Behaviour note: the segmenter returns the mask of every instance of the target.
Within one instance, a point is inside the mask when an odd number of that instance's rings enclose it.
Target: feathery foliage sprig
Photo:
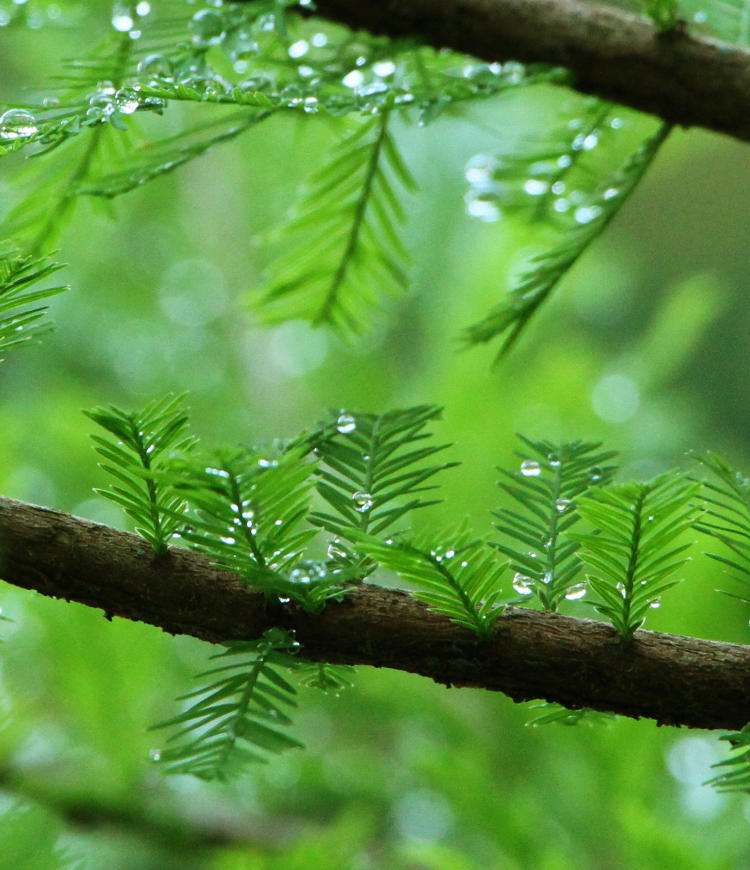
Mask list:
[[[48,307],[35,304],[67,289],[64,285],[37,289],[32,287],[63,267],[62,266],[29,256],[23,256],[14,251],[0,252],[0,353],[40,336],[52,328],[41,321]]]
[[[266,322],[275,323],[299,316],[316,324],[328,323],[347,334],[362,331],[368,312],[377,301],[376,293],[393,293],[406,287],[407,279],[405,266],[409,259],[397,229],[405,217],[399,198],[399,188],[414,191],[415,183],[398,150],[389,128],[392,113],[384,113],[365,122],[341,143],[328,164],[312,176],[307,193],[297,204],[291,220],[283,227],[283,254],[272,266],[272,279],[257,304],[258,315]]]
[[[671,125],[663,124],[655,133],[643,142],[637,150],[614,175],[603,178],[594,176],[597,184],[575,205],[562,196],[555,200],[555,208],[564,203],[564,211],[572,213],[572,219],[564,229],[560,244],[545,253],[534,258],[532,267],[509,292],[506,299],[482,320],[466,329],[464,336],[466,344],[486,343],[496,338],[504,338],[497,359],[512,347],[530,320],[595,239],[599,237],[632,193],[652,162],[671,129]],[[529,180],[544,185],[548,183],[534,178]]]
[[[187,502],[165,479],[164,475],[174,455],[188,453],[193,447],[196,439],[188,433],[188,415],[184,408],[184,396],[169,397],[149,403],[141,412],[127,412],[114,406],[83,412],[114,437],[91,436],[98,454],[104,459],[99,466],[117,481],[108,488],[94,490],[122,507],[136,523],[136,531],[150,543],[157,555],[165,552],[170,541],[183,523]]]
[[[343,411],[335,412],[307,440],[320,460],[317,489],[330,510],[315,510],[309,520],[336,536],[329,547],[329,555],[364,576],[373,570],[375,565],[359,558],[343,544],[342,540],[356,543],[361,532],[382,536],[390,535],[409,512],[436,503],[435,499],[424,499],[422,494],[437,488],[429,482],[438,472],[456,466],[455,461],[429,465],[430,460],[450,445],[422,444],[431,435],[425,428],[441,416],[441,408],[433,406],[419,406],[378,415]]]
[[[692,525],[693,506],[691,502],[700,487],[682,474],[669,472],[648,482],[613,485],[596,490],[579,499],[578,510],[582,517],[593,526],[594,531],[569,535],[581,545],[581,558],[585,566],[588,582],[601,600],[594,605],[600,613],[608,617],[623,639],[628,640],[644,621],[649,608],[659,607],[661,594],[681,581],[670,578],[687,559],[683,555],[691,543],[675,544]]]
[[[545,610],[556,610],[564,597],[573,600],[583,597],[587,588],[578,579],[581,567],[577,554],[580,544],[564,536],[579,520],[576,499],[591,487],[599,487],[610,483],[616,469],[607,463],[617,454],[612,451],[600,451],[601,443],[572,442],[558,445],[543,441],[535,441],[519,436],[527,449],[517,454],[521,460],[520,468],[514,471],[500,469],[504,479],[499,482],[499,487],[520,505],[520,509],[502,508],[495,515],[499,521],[494,525],[506,538],[492,545],[511,559],[510,566],[514,572],[513,589],[523,598],[535,596]]]
[[[226,780],[237,776],[250,762],[267,762],[267,755],[303,745],[279,729],[292,723],[287,711],[296,706],[296,691],[282,673],[296,670],[297,662],[290,654],[300,646],[289,633],[273,628],[257,641],[228,643],[224,651],[211,657],[220,661],[219,666],[201,674],[196,678],[209,683],[177,699],[191,702],[183,713],[152,727],[177,729],[169,738],[166,748],[152,752],[152,758],[164,765],[165,772],[172,774],[191,774],[200,778]]]
[[[703,481],[703,500],[708,506],[694,527],[699,531],[719,541],[731,552],[730,556],[713,553],[706,554],[711,558],[729,567],[732,571],[732,578],[750,587],[750,480],[740,471],[735,470],[716,453],[708,452],[704,454],[694,454],[694,458],[711,473],[711,479]],[[744,601],[750,604],[750,596],[727,593]]]
[[[400,538],[383,541],[371,535],[356,535],[356,546],[384,567],[398,574],[413,587],[413,594],[432,609],[484,638],[489,636],[495,622],[505,608],[500,580],[506,569],[506,564],[499,561],[494,550],[463,527],[456,530],[430,535],[411,543]]]
[[[314,467],[302,449],[283,449],[263,453],[242,449],[193,458],[173,467],[172,474],[178,491],[184,494],[190,506],[180,533],[186,543],[211,557],[218,566],[237,572],[249,583],[271,596],[277,596],[286,601],[292,598],[313,613],[322,608],[326,600],[341,595],[343,590],[337,583],[344,578],[342,571],[332,569],[324,562],[303,559],[306,545],[318,530],[302,526],[308,514]]]
[[[713,765],[712,768],[725,768],[727,769],[707,782],[721,792],[741,792],[750,793],[750,723],[740,731],[722,735],[720,739],[729,742],[731,749],[729,757]]]

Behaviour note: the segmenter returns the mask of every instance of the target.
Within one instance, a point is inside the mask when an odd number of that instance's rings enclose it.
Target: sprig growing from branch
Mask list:
[[[577,581],[581,566],[578,556],[579,543],[566,537],[566,533],[579,521],[576,499],[589,488],[604,486],[610,482],[616,469],[607,463],[617,454],[612,451],[600,451],[601,443],[574,442],[558,445],[544,441],[535,441],[519,436],[527,449],[516,453],[521,460],[520,469],[513,471],[500,469],[504,479],[499,482],[500,488],[520,505],[520,509],[502,508],[495,515],[499,521],[494,526],[506,537],[492,545],[511,559],[510,565],[515,574],[512,586],[521,598],[535,596],[546,610],[556,610],[564,597],[575,601],[586,593],[585,584]]]
[[[600,613],[607,616],[624,640],[629,640],[637,628],[641,626],[649,609],[660,605],[660,595],[681,581],[669,578],[687,560],[683,555],[691,543],[674,544],[692,526],[693,500],[699,487],[684,475],[670,472],[645,483],[613,485],[594,491],[579,500],[579,513],[595,530],[587,533],[570,533],[570,537],[581,545],[581,559],[585,563],[588,582],[601,600],[594,605]]]
[[[188,453],[195,445],[195,438],[188,434],[188,416],[184,408],[184,397],[169,397],[149,403],[141,412],[128,412],[114,406],[83,412],[114,437],[91,436],[97,452],[104,460],[99,466],[117,481],[107,489],[96,489],[98,493],[122,507],[136,523],[136,531],[150,543],[157,555],[163,554],[171,540],[183,523],[187,502],[165,479],[164,474],[174,455]]]
[[[211,658],[229,662],[198,675],[200,679],[207,678],[211,681],[177,700],[191,701],[190,706],[182,713],[153,727],[178,729],[169,737],[167,748],[152,751],[152,758],[164,765],[165,772],[172,774],[191,774],[200,778],[226,780],[237,776],[250,763],[267,761],[266,753],[279,753],[291,748],[299,748],[304,745],[278,729],[292,723],[286,711],[296,706],[296,691],[281,672],[295,670],[298,662],[288,654],[300,648],[291,634],[272,628],[258,641],[229,643],[226,650]]]

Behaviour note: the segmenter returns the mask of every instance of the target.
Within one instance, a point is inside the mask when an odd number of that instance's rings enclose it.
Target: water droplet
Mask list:
[[[571,156],[566,154],[567,155],[562,155],[558,158],[557,162],[558,168],[567,168],[571,166],[572,160]]]
[[[653,609],[657,609],[660,608],[661,604],[661,599],[658,598],[651,602],[650,601],[649,607]]]
[[[141,2],[138,2],[136,6],[136,14],[140,17],[144,17],[151,12],[151,6],[148,0],[141,0]]]
[[[311,38],[311,42],[313,46],[318,47],[323,47],[328,44],[328,39],[325,33],[320,32],[314,34]]]
[[[34,117],[29,111],[21,109],[9,109],[0,116],[0,138],[7,140],[12,140],[29,137],[34,135],[39,131]]]
[[[566,198],[563,197],[556,199],[553,205],[554,210],[559,213],[564,213],[568,211],[570,207],[570,201]]]
[[[700,10],[693,14],[693,18],[694,22],[699,23],[705,23],[707,20],[707,11]]]
[[[260,458],[257,463],[260,468],[266,469],[276,467],[278,466],[278,460],[272,459]]]
[[[566,498],[561,498],[556,500],[555,505],[558,512],[563,513],[570,508],[572,503],[570,499]]]
[[[527,477],[537,477],[541,475],[541,468],[539,462],[532,460],[525,460],[521,463],[520,470],[521,475]]]
[[[549,187],[547,182],[537,179],[528,179],[524,185],[524,191],[531,196],[537,196],[545,194],[548,191]]]
[[[574,217],[577,223],[584,224],[589,223],[601,215],[602,211],[601,207],[597,205],[593,205],[589,206],[581,206],[576,209],[574,213]]]
[[[138,94],[135,88],[129,87],[123,87],[115,94],[115,103],[122,114],[132,114],[138,109],[140,104]]]
[[[615,587],[616,589],[620,594],[623,598],[626,598],[626,589],[623,583],[619,582],[618,582]]]
[[[349,88],[354,89],[361,87],[364,81],[364,74],[359,70],[352,70],[342,78],[342,84]]]
[[[350,433],[356,429],[356,421],[353,415],[343,412],[341,412],[337,420],[336,428],[339,433],[346,434]]]
[[[145,56],[139,63],[137,67],[138,74],[163,78],[171,78],[174,72],[172,63],[169,58],[162,54],[155,53]]]
[[[609,200],[619,195],[620,191],[616,188],[611,187],[611,188],[606,189],[602,195],[603,200]]]
[[[477,154],[470,158],[465,167],[465,178],[471,185],[486,184],[492,180],[494,172],[498,168],[499,164],[496,158],[483,154]]]
[[[548,584],[552,582],[554,578],[553,572],[548,570],[549,571],[545,571],[541,579],[544,584]]]
[[[128,32],[132,30],[134,23],[130,10],[129,5],[116,3],[113,8],[111,20],[113,28],[119,32]]]
[[[532,578],[517,572],[514,576],[512,585],[514,590],[520,595],[527,596],[533,594],[533,586],[534,584]]]
[[[330,542],[327,549],[327,557],[332,560],[341,559],[345,559],[349,557],[348,551],[342,546],[340,540],[337,538],[333,538]]]
[[[597,467],[592,467],[590,470],[590,478],[592,482],[599,482],[602,478],[602,472],[601,468]]]
[[[552,193],[558,196],[564,193],[566,189],[565,183],[561,181],[557,181],[552,185],[551,189]]]
[[[370,493],[362,491],[357,491],[352,496],[352,500],[355,502],[355,511],[362,513],[369,511],[373,504],[373,499]]]
[[[494,187],[489,189],[473,189],[468,192],[464,198],[467,214],[472,217],[476,217],[485,222],[495,222],[499,220],[502,214],[499,204],[498,190]]]
[[[289,45],[288,54],[291,58],[296,59],[302,57],[309,51],[310,46],[306,39],[301,39]]]
[[[654,515],[650,515],[647,517],[647,521],[651,522],[655,519]]]
[[[274,522],[274,526],[279,527],[277,526],[281,526],[283,524],[283,520],[281,519],[276,519]]]
[[[551,467],[558,467],[561,465],[561,461],[559,455],[555,452],[548,454],[548,460]]]
[[[392,76],[396,69],[395,64],[389,60],[375,62],[372,68],[375,75],[382,78]]]
[[[205,471],[207,474],[224,478],[229,478],[230,476],[229,472],[223,469],[216,468],[212,467],[206,467]]]
[[[224,24],[223,17],[216,11],[209,9],[202,9],[195,14],[190,23],[190,28],[192,32],[192,41],[195,45],[202,46],[217,45],[221,43],[225,36]]]
[[[455,550],[453,549],[448,549],[445,553],[445,558],[448,559],[452,559],[455,555]]]
[[[566,592],[565,597],[568,600],[580,600],[586,595],[587,589],[585,583],[578,583],[573,586]]]
[[[149,752],[150,759],[154,762],[159,762],[161,759],[161,751],[157,749],[151,749]]]
[[[298,566],[292,570],[289,576],[291,582],[307,585],[314,582],[319,582],[327,577],[327,571],[325,563],[314,561],[300,562]]]
[[[226,544],[232,545],[236,543],[236,539],[232,536],[221,536],[220,541]]]
[[[585,137],[583,141],[583,150],[591,150],[597,146],[599,139],[598,133],[595,131]]]
[[[290,603],[290,598],[286,596],[279,596],[278,599],[279,603],[283,604],[287,604]]]

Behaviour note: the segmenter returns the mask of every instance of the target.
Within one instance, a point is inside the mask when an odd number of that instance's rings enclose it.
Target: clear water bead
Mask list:
[[[541,468],[539,463],[533,460],[525,460],[521,463],[520,470],[521,474],[526,477],[538,477],[541,473]]]
[[[350,433],[356,429],[356,421],[353,415],[343,412],[341,412],[337,420],[336,428],[339,433],[344,434]]]
[[[7,140],[13,140],[23,138],[27,138],[36,134],[38,130],[34,116],[26,110],[22,109],[9,109],[0,116],[0,138]]]
[[[512,586],[516,593],[523,596],[527,596],[533,594],[533,582],[532,578],[517,572],[514,576]]]
[[[573,586],[566,592],[565,597],[568,600],[580,600],[586,595],[587,589],[585,583],[578,583]]]
[[[203,9],[196,13],[193,17],[190,23],[190,28],[192,32],[192,41],[195,45],[204,46],[217,45],[221,43],[225,36],[224,23],[223,17],[217,12],[210,9]]]
[[[357,491],[351,496],[355,504],[355,509],[357,512],[364,513],[370,510],[373,504],[373,499],[371,494],[363,491]]]

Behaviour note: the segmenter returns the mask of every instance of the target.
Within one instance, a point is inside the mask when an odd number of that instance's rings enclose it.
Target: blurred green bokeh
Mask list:
[[[352,346],[298,321],[262,331],[247,310],[247,299],[269,260],[266,230],[283,216],[301,180],[325,159],[341,128],[317,118],[270,120],[242,138],[114,202],[111,211],[82,200],[58,242],[72,291],[52,301],[57,330],[39,345],[12,353],[0,368],[0,492],[126,528],[122,514],[91,491],[104,483],[88,438],[91,426],[81,409],[111,403],[134,408],[169,391],[187,391],[196,433],[210,443],[250,443],[294,435],[330,407],[377,411],[427,402],[445,406],[439,434],[462,465],[444,476],[444,502],[418,519],[431,525],[466,517],[483,532],[498,501],[495,466],[513,464],[514,432],[534,438],[602,440],[623,455],[623,477],[648,476],[686,463],[685,450],[711,448],[750,469],[750,397],[746,385],[750,322],[745,289],[750,235],[750,152],[744,145],[696,131],[675,131],[632,200],[578,265],[505,362],[492,367],[493,348],[459,352],[458,331],[488,311],[544,240],[539,231],[508,220],[484,225],[465,216],[463,166],[473,154],[495,150],[543,124],[559,100],[578,96],[540,89],[477,105],[463,116],[396,131],[421,192],[409,204],[405,242],[414,259],[414,287],[407,297],[392,302],[369,334]],[[744,870],[750,866],[750,799],[722,796],[701,785],[722,752],[713,735],[658,728],[651,721],[528,729],[529,708],[481,691],[451,690],[405,674],[361,669],[355,687],[339,698],[304,694],[294,732],[309,748],[277,759],[230,786],[160,776],[148,758],[161,736],[145,729],[168,715],[211,650],[203,644],[5,587],[0,682],[5,727],[0,731],[0,854],[7,867],[107,866],[111,870],[294,870],[304,868],[632,870],[648,867]],[[43,84],[60,57],[77,56],[107,19],[104,3],[78,10],[76,27],[0,27],[1,98],[9,103]],[[716,569],[697,558],[648,627],[746,643],[748,613],[714,590],[724,582]],[[11,172],[0,177],[1,209],[12,206]],[[177,131],[185,108],[149,122]]]

